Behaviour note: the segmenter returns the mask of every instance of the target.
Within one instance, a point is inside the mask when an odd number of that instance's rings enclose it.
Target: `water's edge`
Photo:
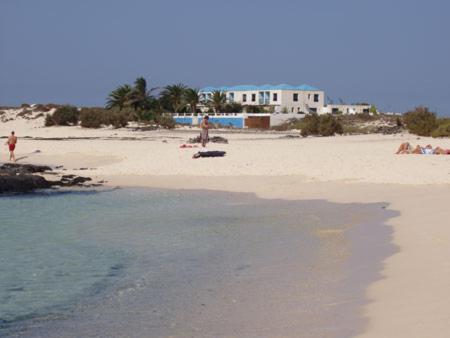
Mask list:
[[[261,239],[269,244],[278,233],[269,224],[294,217],[293,213],[298,209],[297,204],[306,214],[309,209],[313,216],[314,212],[326,214],[325,219],[317,221],[311,216],[311,222],[330,222],[331,228],[324,224],[319,224],[320,230],[313,235],[322,245],[317,254],[317,262],[326,266],[325,270],[330,268],[334,260],[340,264],[339,270],[328,272],[319,271],[318,276],[322,273],[325,279],[337,279],[340,286],[332,291],[340,294],[337,304],[330,297],[330,310],[322,310],[315,314],[319,317],[325,315],[325,322],[334,315],[333,323],[334,327],[330,328],[329,337],[350,337],[362,332],[367,324],[367,319],[362,317],[361,309],[367,303],[366,290],[370,283],[382,278],[382,262],[397,250],[392,241],[392,229],[385,224],[389,218],[397,216],[396,212],[387,209],[386,203],[367,204],[338,204],[320,200],[308,201],[292,201],[258,199],[254,194],[191,190],[178,191],[162,189],[133,189],[145,194],[145,190],[151,193],[181,196],[193,196],[201,203],[211,203],[212,197],[230,204],[229,210],[233,210],[234,204],[247,206],[256,212],[262,208],[273,209],[274,213],[266,212],[261,217],[265,218],[268,225],[267,238]],[[55,308],[44,317],[34,316],[26,317],[12,324],[4,325],[3,333],[7,336],[56,337],[60,336],[73,337],[79,334],[90,334],[102,332],[101,328],[108,315],[99,315],[99,323],[92,323],[92,316],[104,311],[111,304],[118,304],[116,298],[112,301],[108,298],[110,292],[117,296],[125,286],[119,280],[123,265],[109,267],[113,279],[105,278],[99,285],[95,285],[91,294],[82,296],[80,302],[73,302],[69,308]],[[236,276],[224,277],[230,281],[218,281],[201,282],[218,288],[212,298],[235,293],[239,278],[249,279],[250,283],[258,283],[258,279],[252,279],[252,273],[258,275],[264,271],[264,262],[258,262],[258,254],[265,254],[256,242],[256,251],[243,252],[243,256],[248,255],[248,261],[256,261],[252,264],[244,262],[237,269]],[[203,322],[207,316],[200,310],[206,304],[200,303],[199,313],[194,315],[197,305],[186,314],[177,309],[177,320],[192,320],[192,325],[169,329],[163,320],[157,322],[156,327],[146,326],[140,329],[146,332],[153,331],[155,337],[165,336],[164,330],[175,336],[191,335],[196,336],[195,326]],[[280,254],[281,262],[287,263],[287,269],[294,269],[299,266],[289,261],[294,257],[290,251],[296,248],[296,241],[285,244],[289,249],[284,252],[285,241],[291,241],[290,236],[295,235],[295,220],[289,220],[286,231],[280,242],[274,245],[272,254]],[[273,279],[273,285],[266,286],[275,293],[295,290],[291,285],[298,276],[294,273],[282,269],[278,272],[288,275],[286,279],[278,279],[271,275],[267,277],[269,281]],[[198,333],[203,336],[214,336],[228,334],[226,327],[214,327],[215,319],[210,317],[212,326],[206,325]],[[255,335],[248,333],[253,331],[241,331],[241,336],[271,336],[278,332],[275,324],[275,329],[269,327],[263,328]],[[284,296],[280,294],[275,297],[281,309],[287,304],[289,311],[296,308],[296,304],[289,301],[283,302]],[[146,308],[145,304],[133,304],[134,300],[127,304],[126,313],[134,308],[138,309],[140,316]],[[282,335],[298,336],[301,326],[292,323],[293,328],[283,331]],[[149,291],[149,281],[147,278],[137,289],[136,293]],[[353,224],[337,230],[335,223],[339,223],[339,217],[345,222]],[[230,329],[233,334],[239,335],[239,328],[248,329],[245,323],[238,323],[236,330]],[[124,332],[129,332],[135,324],[148,319],[136,318],[136,322],[131,322]],[[250,228],[249,233],[239,234],[250,241],[256,228]],[[115,319],[125,317],[128,321],[130,314],[120,313],[110,317]],[[278,269],[279,261],[268,262],[270,269]],[[322,304],[327,304],[329,295],[321,295],[319,289],[317,297],[323,297]],[[350,249],[345,252],[338,252],[343,243]],[[235,257],[229,258],[229,253],[219,253],[234,263]],[[240,209],[243,217],[250,217],[254,215]],[[194,268],[205,274],[202,265],[197,267],[195,262]],[[212,303],[217,307],[224,303],[215,299]],[[230,305],[226,305],[222,314],[228,314]],[[249,304],[241,305],[249,312],[252,308]],[[260,305],[263,311],[271,310],[266,308],[262,301]],[[141,331],[137,330],[131,335],[138,337]],[[205,248],[210,255],[214,251],[210,248]],[[218,272],[214,272],[207,278],[213,278]],[[218,241],[219,250],[226,250],[226,246],[222,249]],[[239,225],[239,219],[231,221]],[[132,189],[123,189],[124,192],[130,192]],[[202,261],[204,257],[192,259]],[[192,272],[187,272],[186,276],[190,277]],[[83,328],[82,332],[73,327]],[[282,213],[277,218],[275,212]],[[223,222],[231,222],[227,217]],[[243,271],[249,269],[248,276]],[[300,240],[299,244],[307,245]],[[132,290],[136,285],[135,279],[133,285]],[[87,324],[93,325],[90,330]],[[314,314],[314,310],[306,309]],[[254,322],[261,321],[259,317]],[[0,337],[3,331],[0,327]],[[302,317],[302,312],[297,316]],[[220,264],[220,258],[216,264]],[[235,250],[240,248],[236,245]]]

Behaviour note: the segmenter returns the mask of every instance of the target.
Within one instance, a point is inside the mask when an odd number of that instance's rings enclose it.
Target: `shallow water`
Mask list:
[[[367,284],[378,277],[381,260],[394,251],[389,242],[389,228],[380,224],[385,218],[394,215],[379,204],[334,204],[322,201],[299,201],[261,200],[250,194],[190,191],[171,191],[144,189],[123,189],[99,193],[35,194],[0,198],[0,336],[47,337],[217,337],[224,336],[257,337],[286,336],[299,337],[349,337],[361,331],[365,323],[359,314]]]

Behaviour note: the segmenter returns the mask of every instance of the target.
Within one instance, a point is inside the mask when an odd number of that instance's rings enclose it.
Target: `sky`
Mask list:
[[[418,105],[426,105],[441,115],[450,116],[450,1],[444,0],[296,0],[229,0],[225,1],[207,0],[76,0],[0,0],[0,105],[18,105],[22,103],[66,103],[88,106],[104,105],[109,92],[124,83],[131,83],[139,76],[146,77],[150,87],[162,87],[170,84],[181,83],[194,87],[246,84],[309,84],[321,89],[336,103],[371,102],[384,111],[403,112]]]

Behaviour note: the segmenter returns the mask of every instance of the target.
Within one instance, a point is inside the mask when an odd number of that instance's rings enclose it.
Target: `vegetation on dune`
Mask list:
[[[68,105],[58,107],[53,114],[47,114],[45,121],[45,126],[69,126],[78,124],[79,116],[80,115],[79,111],[76,107]]]
[[[157,123],[162,127],[167,129],[171,129],[175,128],[176,123],[172,116],[170,115],[159,115],[156,120]]]
[[[439,137],[450,137],[450,118],[442,118],[437,120],[437,124],[438,124],[437,128],[435,129],[431,132],[431,136],[436,138]]]
[[[436,113],[430,111],[427,107],[423,106],[419,106],[413,110],[409,111],[403,115],[403,120],[398,122],[405,126],[409,132],[420,136],[445,137],[450,137],[450,118],[437,118]]]
[[[315,113],[306,116],[302,119],[298,125],[301,135],[305,137],[310,135],[321,136],[333,136],[336,134],[343,134],[343,127],[340,118],[334,116],[330,114],[318,115]]]
[[[333,136],[336,134],[344,134],[344,128],[340,118],[329,114],[319,115],[315,113],[307,115],[301,119],[295,119],[297,118],[290,119],[285,123],[273,129],[280,131],[285,131],[295,129],[300,130],[300,134],[304,137],[311,136]]]
[[[101,108],[82,108],[80,112],[80,122],[82,127],[89,128],[99,128],[103,126],[112,126],[115,128],[121,128],[127,126],[129,119],[129,113],[126,111],[121,111],[117,109],[108,110]]]
[[[430,111],[427,107],[421,106],[415,108],[415,109],[404,114],[404,122],[408,131],[414,134],[421,136],[431,136],[432,131],[438,127],[437,119],[435,113]]]

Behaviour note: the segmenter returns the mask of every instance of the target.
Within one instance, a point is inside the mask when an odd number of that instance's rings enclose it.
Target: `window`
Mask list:
[[[251,101],[254,102],[256,101],[256,94],[252,94]]]
[[[319,102],[319,94],[314,94],[314,102]]]
[[[243,102],[247,102],[247,94],[243,94],[242,99]]]
[[[234,93],[232,92],[230,93],[229,94],[229,100],[230,102],[234,102]]]
[[[293,96],[293,101],[296,102],[298,101],[298,93],[294,93]]]
[[[317,108],[310,108],[310,112],[315,113],[317,113]]]
[[[291,110],[292,114],[294,111],[294,107],[292,107]]]
[[[278,97],[277,93],[273,93],[273,101],[276,102],[277,100],[277,95]]]

